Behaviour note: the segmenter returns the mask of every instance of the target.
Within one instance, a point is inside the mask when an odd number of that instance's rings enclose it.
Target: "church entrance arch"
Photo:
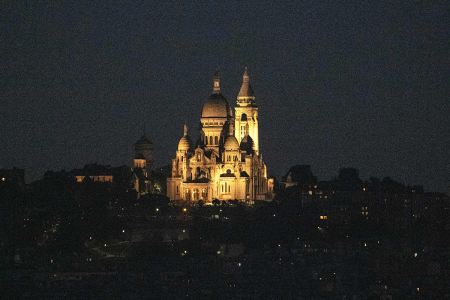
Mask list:
[[[199,192],[198,188],[194,188],[193,191],[193,199],[196,201],[200,200],[199,199]]]

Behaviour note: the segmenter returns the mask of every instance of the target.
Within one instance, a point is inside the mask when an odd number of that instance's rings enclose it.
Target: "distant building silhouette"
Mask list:
[[[82,182],[87,177],[89,177],[92,181],[107,182],[113,182],[113,171],[110,165],[100,165],[96,163],[93,164],[89,164],[85,165],[83,169],[74,169],[71,173],[76,177],[77,181],[78,182]]]

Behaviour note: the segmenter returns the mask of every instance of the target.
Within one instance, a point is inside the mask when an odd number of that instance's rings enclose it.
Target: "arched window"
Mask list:
[[[244,112],[241,116],[241,121],[247,121],[247,116]]]
[[[222,184],[221,189],[222,187],[222,194],[224,191],[224,186]]]
[[[218,145],[219,144],[218,140],[218,136],[215,136],[215,145]]]
[[[227,182],[225,182],[225,192],[227,192]]]
[[[208,145],[208,138],[206,135],[204,141],[205,145]]]
[[[210,136],[210,145],[213,145],[213,136]]]
[[[179,186],[177,186],[176,189],[177,195],[179,192]]]
[[[230,193],[230,185],[228,185],[228,193]]]

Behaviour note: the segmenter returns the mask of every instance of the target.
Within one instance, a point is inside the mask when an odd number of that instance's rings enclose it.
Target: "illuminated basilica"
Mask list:
[[[210,203],[213,199],[224,200],[237,199],[251,204],[256,200],[268,200],[273,190],[273,181],[267,178],[267,170],[260,153],[258,131],[258,109],[253,91],[250,84],[247,69],[243,76],[243,83],[237,98],[237,105],[234,109],[234,116],[226,98],[221,94],[219,75],[215,72],[214,79],[213,92],[206,101],[202,109],[200,137],[195,146],[188,133],[188,127],[184,125],[184,134],[179,142],[175,157],[172,161],[172,169],[171,176],[167,180],[167,196],[172,200],[198,201],[202,200],[206,203]]]

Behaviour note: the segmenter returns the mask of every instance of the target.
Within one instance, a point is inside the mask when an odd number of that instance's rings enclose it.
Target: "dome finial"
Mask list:
[[[184,136],[188,135],[187,134],[188,128],[186,123],[185,121],[184,128]]]
[[[217,94],[220,93],[220,79],[218,70],[217,67],[214,73],[214,84],[213,93]]]
[[[247,67],[245,67],[245,71],[243,77],[243,82],[249,82],[249,77],[247,69]]]

